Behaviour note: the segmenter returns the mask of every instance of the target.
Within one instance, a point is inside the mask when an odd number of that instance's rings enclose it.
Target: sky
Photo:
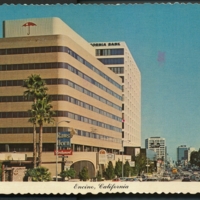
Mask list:
[[[166,4],[121,5],[61,5],[56,5],[29,6],[15,5],[6,5],[0,6],[0,24],[5,20],[9,20],[29,18],[52,17],[59,17],[75,31],[89,42],[114,41],[125,41],[141,73],[142,81],[141,123],[142,147],[146,138],[154,136],[165,137],[169,156],[176,161],[176,148],[180,145],[185,145],[194,147],[198,150],[200,146],[200,55],[200,5],[196,4],[176,4],[174,5]],[[0,37],[2,37],[2,26],[0,25]]]

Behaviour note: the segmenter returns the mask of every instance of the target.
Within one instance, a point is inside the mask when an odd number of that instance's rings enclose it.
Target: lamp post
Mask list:
[[[148,162],[148,157],[147,159],[147,165],[146,163],[147,171],[147,178],[148,176],[148,167],[150,166]]]
[[[68,120],[65,120],[57,122],[56,127],[56,183],[58,180],[58,125],[62,122],[70,123],[70,121]]]
[[[124,172],[123,163],[124,149],[124,143],[123,145],[124,141],[129,142],[130,142],[130,140],[126,140],[122,139],[122,179],[124,176]]]

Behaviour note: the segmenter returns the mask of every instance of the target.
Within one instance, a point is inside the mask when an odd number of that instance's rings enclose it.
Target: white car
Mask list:
[[[170,181],[171,180],[170,176],[163,176],[161,179],[161,180],[166,181]]]

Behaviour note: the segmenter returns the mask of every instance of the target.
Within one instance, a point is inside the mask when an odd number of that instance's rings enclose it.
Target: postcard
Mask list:
[[[140,193],[189,193],[194,194],[199,192],[200,170],[200,146],[199,142],[200,118],[200,41],[199,37],[200,33],[199,23],[200,13],[200,4],[177,4],[93,5],[0,5],[0,12],[0,190],[0,194],[57,194]]]

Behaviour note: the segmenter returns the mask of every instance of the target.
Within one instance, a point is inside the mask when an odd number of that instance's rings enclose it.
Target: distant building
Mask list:
[[[185,150],[187,150],[188,149],[186,145],[180,145],[177,149],[177,161],[179,162],[183,160],[186,160],[185,154]]]
[[[166,160],[166,154],[167,156],[166,149],[166,143],[165,138],[157,137],[151,137],[145,140],[145,148],[147,149],[154,150],[152,151],[156,152],[157,156],[156,154],[157,159],[160,159],[164,161]]]
[[[188,149],[184,151],[184,155],[185,159],[189,162],[190,161],[190,157],[192,152],[196,150],[195,149],[194,147],[189,147]]]
[[[96,58],[122,79],[122,98],[123,96],[122,105],[122,136],[125,140],[124,141],[124,147],[141,147],[141,75],[140,71],[125,42],[102,42],[100,43],[94,43],[90,44],[96,49]]]

